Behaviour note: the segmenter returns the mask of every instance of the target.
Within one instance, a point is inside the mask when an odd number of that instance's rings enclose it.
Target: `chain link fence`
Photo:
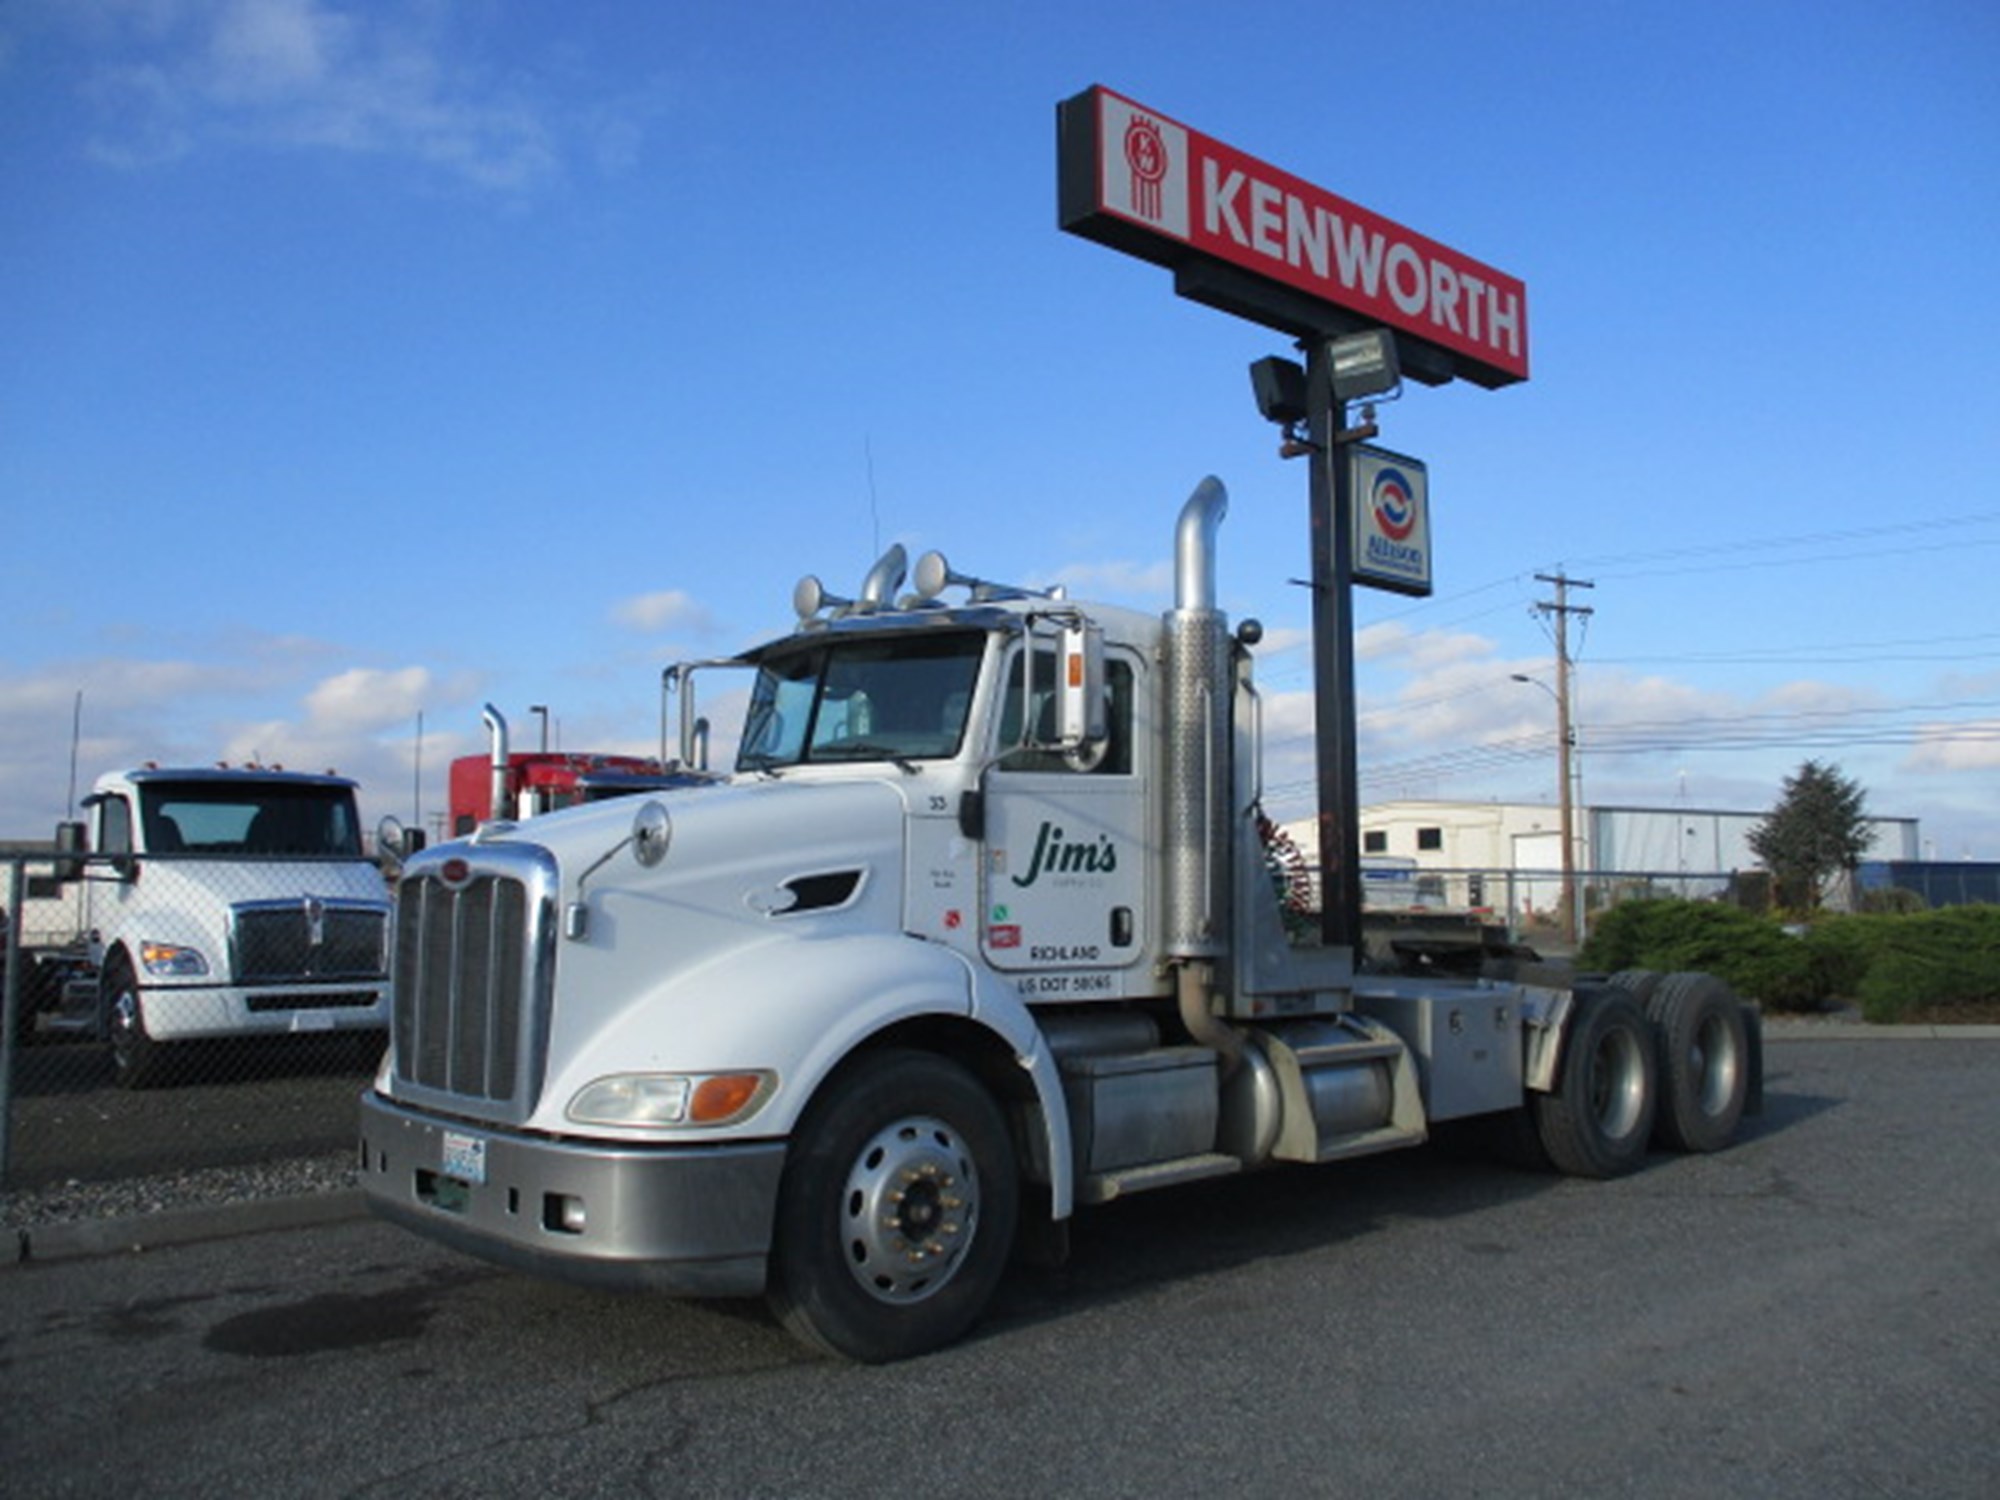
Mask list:
[[[1567,876],[1557,869],[1472,869],[1399,867],[1363,860],[1364,909],[1380,912],[1468,914],[1505,928],[1515,942],[1557,942],[1565,931],[1565,885],[1572,887],[1587,927],[1590,919],[1624,902],[1643,899],[1744,900],[1756,904],[1751,879],[1737,872],[1676,871],[1672,872],[1577,870]]]
[[[4,1038],[0,1038],[0,1187],[14,1192],[351,1150],[355,1139],[356,1099],[386,1045],[391,898],[381,875],[366,861],[287,857],[94,862],[64,872],[59,855],[5,851]]]
[[[14,1191],[332,1154],[355,1145],[357,1096],[381,1059],[388,1021],[386,976],[392,927],[391,889],[371,863],[287,858],[97,861],[63,872],[63,859],[45,847],[0,846],[5,874],[4,1037],[0,1037],[0,1190]],[[1551,956],[1568,954],[1561,871],[1415,868],[1367,868],[1364,891],[1368,912],[1503,927],[1509,939]],[[1586,929],[1622,901],[1663,896],[1754,901],[1757,893],[1736,873],[1590,871],[1571,875]],[[1302,868],[1300,889],[1307,902],[1318,881]]]

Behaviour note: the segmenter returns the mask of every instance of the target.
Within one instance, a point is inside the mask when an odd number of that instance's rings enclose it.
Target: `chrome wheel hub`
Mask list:
[[[847,1175],[841,1203],[842,1256],[859,1284],[873,1297],[891,1304],[917,1303],[939,1291],[958,1270],[977,1230],[980,1181],[968,1146],[951,1124],[933,1117],[913,1117],[886,1126],[862,1148]]]

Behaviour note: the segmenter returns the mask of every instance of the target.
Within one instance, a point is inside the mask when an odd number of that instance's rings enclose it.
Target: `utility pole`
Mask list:
[[[1572,718],[1567,621],[1572,614],[1588,618],[1594,611],[1589,607],[1569,604],[1568,591],[1572,588],[1594,588],[1594,582],[1571,578],[1559,570],[1553,574],[1537,574],[1535,578],[1554,587],[1555,599],[1536,603],[1537,612],[1553,617],[1556,654],[1556,701],[1559,724],[1560,829],[1562,881],[1560,911],[1564,935],[1574,944],[1582,939],[1581,903],[1577,900],[1573,780],[1574,731]]]

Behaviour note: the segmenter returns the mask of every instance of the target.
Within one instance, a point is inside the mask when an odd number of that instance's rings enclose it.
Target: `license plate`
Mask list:
[[[290,1028],[294,1033],[316,1033],[332,1031],[336,1025],[332,1012],[322,1009],[317,1010],[303,1010],[295,1012],[291,1019]]]
[[[483,1185],[486,1180],[486,1139],[458,1132],[443,1132],[441,1158],[439,1170],[442,1175],[475,1185]]]

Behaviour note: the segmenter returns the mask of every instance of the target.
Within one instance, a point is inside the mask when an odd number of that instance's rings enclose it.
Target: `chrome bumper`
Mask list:
[[[784,1151],[783,1142],[657,1147],[562,1142],[498,1131],[405,1108],[369,1090],[361,1098],[362,1185],[370,1207],[377,1215],[467,1253],[519,1270],[574,1282],[692,1296],[748,1296],[762,1292]]]

